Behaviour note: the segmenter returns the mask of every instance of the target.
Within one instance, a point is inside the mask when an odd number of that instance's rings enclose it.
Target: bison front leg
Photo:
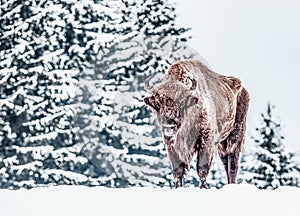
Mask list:
[[[168,151],[168,155],[173,171],[173,175],[175,182],[175,186],[176,188],[184,186],[183,185],[183,183],[184,177],[187,171],[188,167],[188,165],[180,160],[177,154],[175,153],[173,148],[171,147],[169,147],[167,153]]]
[[[173,170],[173,174],[175,181],[176,186],[175,184],[175,186],[176,188],[181,187],[183,186],[183,182],[184,176],[186,173],[186,167],[187,167],[185,163],[183,163],[181,164]]]
[[[198,176],[199,176],[200,182],[200,188],[207,188],[206,181],[206,179],[209,173],[209,171],[211,167],[213,156],[213,147],[206,147],[204,148],[200,148],[197,153],[197,163],[196,167]]]

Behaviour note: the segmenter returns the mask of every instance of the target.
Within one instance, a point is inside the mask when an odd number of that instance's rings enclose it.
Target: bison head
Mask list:
[[[180,128],[189,108],[197,104],[199,99],[192,94],[196,89],[197,82],[192,78],[188,78],[190,81],[186,83],[183,83],[177,80],[169,79],[163,80],[161,83],[154,87],[150,87],[149,83],[150,79],[146,80],[145,84],[146,88],[152,95],[144,98],[144,103],[150,107],[153,112],[157,114],[158,123],[160,124],[165,141],[166,140],[175,140],[177,132]]]

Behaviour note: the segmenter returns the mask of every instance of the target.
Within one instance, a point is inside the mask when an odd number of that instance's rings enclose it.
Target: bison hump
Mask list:
[[[234,77],[230,76],[223,76],[222,81],[225,83],[232,89],[234,93],[236,93],[241,89],[242,85],[241,81],[238,79]]]

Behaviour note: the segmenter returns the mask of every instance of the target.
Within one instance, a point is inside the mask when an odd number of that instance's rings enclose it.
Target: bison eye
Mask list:
[[[157,111],[160,110],[160,104],[157,102],[154,103],[155,108]]]

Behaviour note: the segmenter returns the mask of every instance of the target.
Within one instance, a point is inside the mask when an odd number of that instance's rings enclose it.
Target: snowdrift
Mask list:
[[[178,189],[162,188],[138,188],[112,189],[101,187],[67,186],[62,186],[39,188],[29,190],[23,189],[15,191],[5,190],[0,190],[0,216],[35,215],[98,215],[258,215],[299,215],[299,206],[300,188],[286,187],[282,187],[275,190],[260,190],[253,186],[245,183],[238,185],[227,185],[220,189],[213,188],[206,190],[201,190],[198,188],[182,188]]]

